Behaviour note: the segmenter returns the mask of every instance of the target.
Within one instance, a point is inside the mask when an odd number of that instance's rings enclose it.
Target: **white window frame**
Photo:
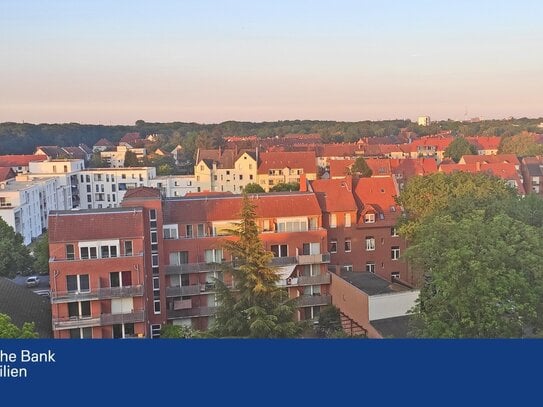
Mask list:
[[[366,246],[366,251],[375,251],[376,244],[375,243],[375,238],[373,237],[367,237],[365,238]]]
[[[373,213],[366,213],[364,216],[364,223],[375,223],[375,214]]]
[[[352,250],[352,240],[350,239],[345,239],[344,244],[344,250],[346,253],[350,253]],[[348,248],[347,250],[347,246],[348,244]]]
[[[400,247],[398,246],[392,246],[391,249],[391,259],[395,261],[399,259],[400,257]]]

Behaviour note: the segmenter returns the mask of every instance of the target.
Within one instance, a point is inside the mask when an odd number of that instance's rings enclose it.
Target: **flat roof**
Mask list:
[[[408,291],[408,288],[400,284],[391,282],[369,272],[365,272],[341,271],[341,273],[337,275],[357,288],[371,296],[372,295],[386,294],[395,292]]]
[[[143,207],[118,207],[116,208],[106,208],[84,209],[60,210],[53,210],[49,212],[49,216],[58,216],[81,215],[87,215],[91,214],[93,215],[98,214],[121,213],[141,212],[143,209]]]
[[[38,180],[18,181],[11,181],[3,183],[4,186],[0,188],[0,193],[3,191],[14,192],[22,190],[33,187],[38,185],[43,184],[43,182],[47,180],[54,179],[54,177],[45,177]]]
[[[406,338],[410,337],[409,332],[409,324],[411,319],[411,315],[405,315],[403,316],[389,318],[378,320],[370,321],[370,324],[381,334],[383,338]]]

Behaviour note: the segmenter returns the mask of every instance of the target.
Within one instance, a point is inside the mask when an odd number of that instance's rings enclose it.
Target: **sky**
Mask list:
[[[136,121],[217,123],[228,120],[265,121],[300,119],[352,121],[416,118],[425,114],[436,120],[472,118],[543,117],[543,2],[538,0],[419,1],[217,0],[142,1],[136,0],[0,0],[0,122],[61,123],[132,124]]]

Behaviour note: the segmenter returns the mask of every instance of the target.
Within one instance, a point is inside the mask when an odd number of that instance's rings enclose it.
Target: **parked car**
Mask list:
[[[32,277],[28,277],[26,281],[26,286],[30,288],[31,287],[36,287],[38,286],[40,281],[39,277],[35,276],[30,276]]]

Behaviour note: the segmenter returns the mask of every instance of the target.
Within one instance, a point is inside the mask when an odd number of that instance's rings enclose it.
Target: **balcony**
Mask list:
[[[84,292],[51,292],[51,301],[53,304],[58,303],[62,303],[78,301],[98,300],[105,299],[132,297],[143,296],[143,285],[135,285],[137,286],[115,287],[109,287],[99,288]]]
[[[221,271],[226,267],[233,267],[237,264],[234,262],[223,262],[221,263],[192,263],[177,265],[172,265],[166,266],[166,275],[173,275],[195,273],[204,273],[217,271]],[[291,256],[293,257],[273,257],[270,262],[271,267],[279,267],[289,265],[293,265],[298,263],[298,257]],[[300,264],[316,264],[314,263],[299,263]],[[326,256],[324,255],[312,255],[315,256]],[[306,256],[297,256],[300,257],[308,257]],[[329,254],[328,258],[327,262],[329,262]]]
[[[197,307],[193,308],[182,309],[172,310],[167,310],[167,318],[170,319],[185,318],[196,317],[209,316],[214,315],[216,311],[216,307]]]
[[[113,314],[102,314],[100,317],[100,325],[110,325],[128,323],[135,323],[144,321],[144,310],[137,310],[132,312]]]
[[[330,284],[331,280],[331,276],[327,273],[325,274],[313,276],[301,276],[297,278],[297,285],[302,286],[311,285]]]
[[[65,317],[61,318],[53,318],[53,330],[67,329],[80,328],[92,327],[101,325],[101,321],[100,317]]]
[[[331,295],[303,295],[297,298],[297,303],[298,307],[316,306],[327,305],[331,304]]]
[[[205,285],[201,284],[195,284],[197,285],[182,286],[166,287],[166,297],[175,297],[184,296],[197,295],[201,293],[201,292],[205,292]]]
[[[328,263],[330,262],[330,254],[328,253],[324,253],[320,254],[300,255],[297,258],[298,264],[303,265],[313,264]]]
[[[109,257],[103,257],[105,258],[98,257],[90,258],[86,259],[76,258],[71,259],[51,257],[49,260],[50,263],[63,262],[73,262],[86,261],[84,262],[102,260],[104,259],[109,260],[120,260],[118,261],[130,259],[136,257],[143,257],[143,252],[142,252],[138,254],[126,255],[120,255]]]

